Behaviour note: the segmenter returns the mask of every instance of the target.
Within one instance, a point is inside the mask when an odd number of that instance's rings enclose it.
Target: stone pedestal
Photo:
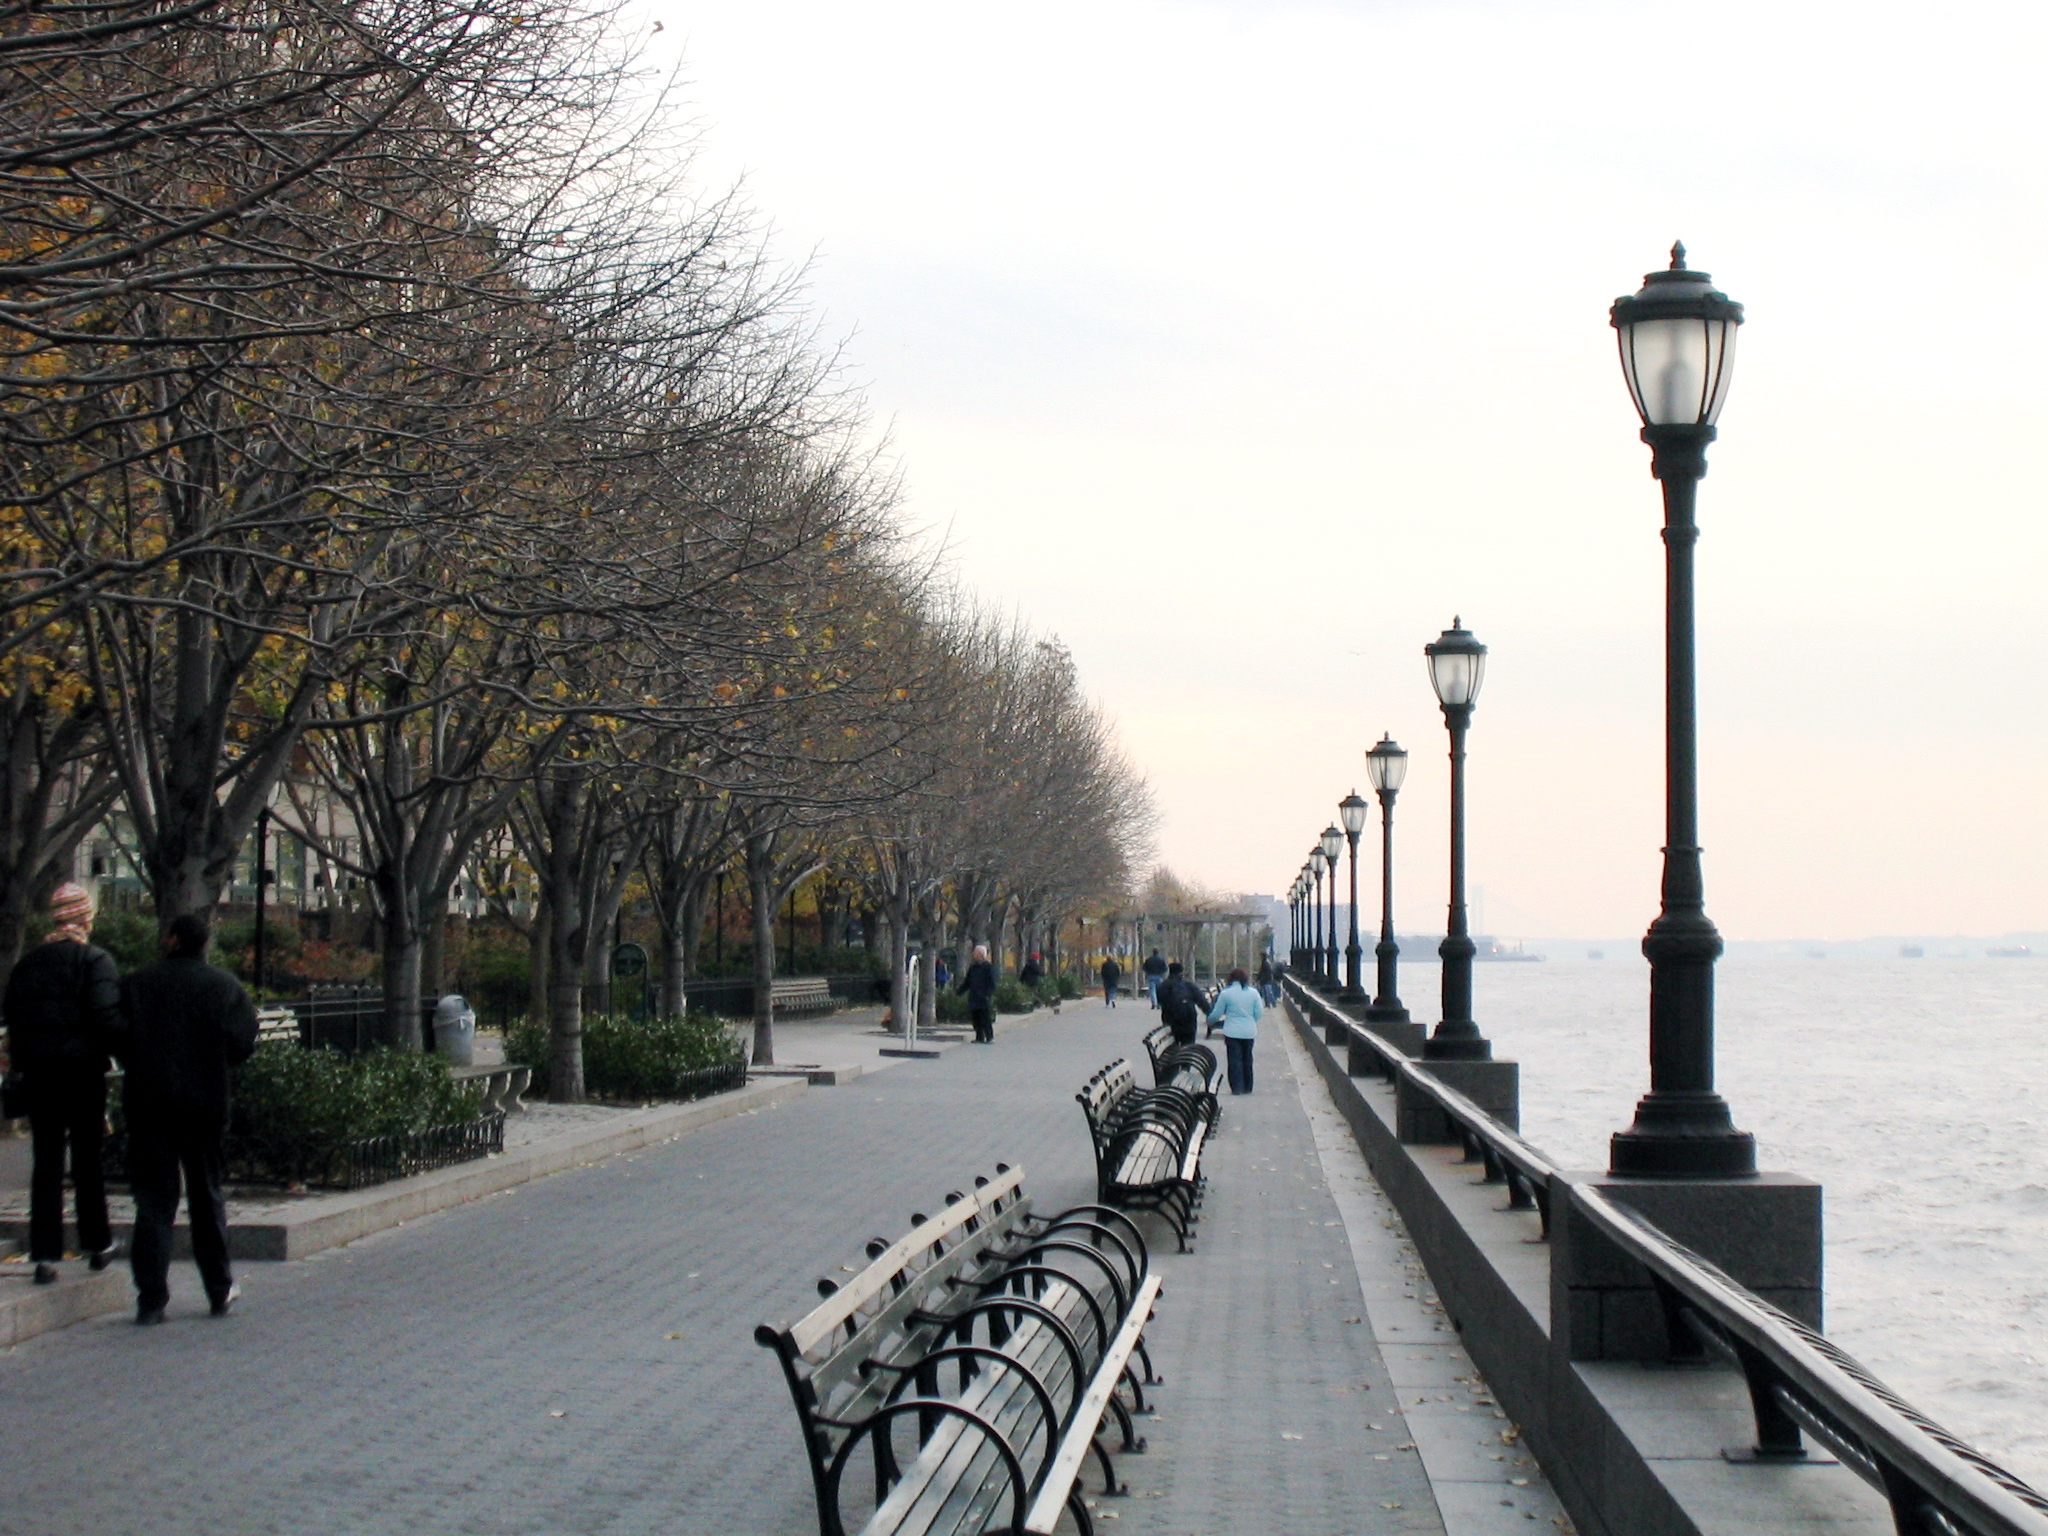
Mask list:
[[[1511,1128],[1519,1128],[1519,1064],[1513,1061],[1424,1060],[1416,1062],[1424,1071],[1459,1092]],[[1397,1128],[1401,1142],[1413,1144],[1441,1144],[1456,1141],[1449,1119],[1433,1101],[1404,1082],[1397,1087]]]
[[[1603,1172],[1577,1171],[1556,1175],[1551,1188],[1551,1310],[1554,1346],[1572,1360],[1664,1361],[1670,1352],[1663,1311],[1648,1274],[1575,1211],[1569,1197],[1572,1187],[1591,1187],[1641,1213],[1665,1233],[1787,1313],[1817,1329],[1822,1326],[1822,1188],[1819,1182],[1791,1173],[1761,1173],[1749,1178],[1721,1180],[1616,1179]]]

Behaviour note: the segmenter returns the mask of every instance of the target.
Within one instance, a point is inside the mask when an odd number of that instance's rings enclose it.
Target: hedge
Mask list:
[[[595,1097],[641,1101],[696,1098],[707,1092],[703,1075],[712,1068],[744,1069],[745,1052],[738,1036],[726,1021],[707,1013],[692,1013],[680,1018],[639,1020],[610,1015],[584,1015],[582,1043],[585,1092]],[[532,1093],[545,1097],[549,1089],[550,1039],[546,1022],[529,1019],[515,1023],[507,1032],[507,1059],[533,1068]]]

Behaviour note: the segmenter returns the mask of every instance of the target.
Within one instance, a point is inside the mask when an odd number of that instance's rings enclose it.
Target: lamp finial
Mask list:
[[[1454,615],[1453,626],[1453,630],[1462,629],[1462,620],[1460,615]]]
[[[1686,251],[1682,241],[1676,241],[1671,249],[1671,255],[1670,270],[1686,270]]]

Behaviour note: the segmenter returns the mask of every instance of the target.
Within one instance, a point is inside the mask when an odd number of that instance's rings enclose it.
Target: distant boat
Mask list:
[[[1504,947],[1495,939],[1484,937],[1475,938],[1476,950],[1474,959],[1478,961],[1543,961],[1544,955],[1526,952],[1519,942],[1511,949]]]
[[[2032,958],[2031,949],[2025,945],[1988,948],[1986,952],[1987,956],[1997,958]]]
[[[1605,958],[1603,950],[1597,949],[1590,949],[1587,954],[1587,958],[1593,960],[1602,960]]]
[[[1899,953],[1899,958],[1908,958],[1915,959],[1924,957],[1924,951],[1921,946],[1913,944],[1906,944],[1901,946]]]

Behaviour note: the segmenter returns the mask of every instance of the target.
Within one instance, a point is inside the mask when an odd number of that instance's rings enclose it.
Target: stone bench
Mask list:
[[[497,1064],[449,1068],[450,1080],[460,1085],[479,1085],[482,1090],[480,1114],[502,1114],[525,1110],[521,1098],[531,1083],[532,1069],[525,1065]]]

